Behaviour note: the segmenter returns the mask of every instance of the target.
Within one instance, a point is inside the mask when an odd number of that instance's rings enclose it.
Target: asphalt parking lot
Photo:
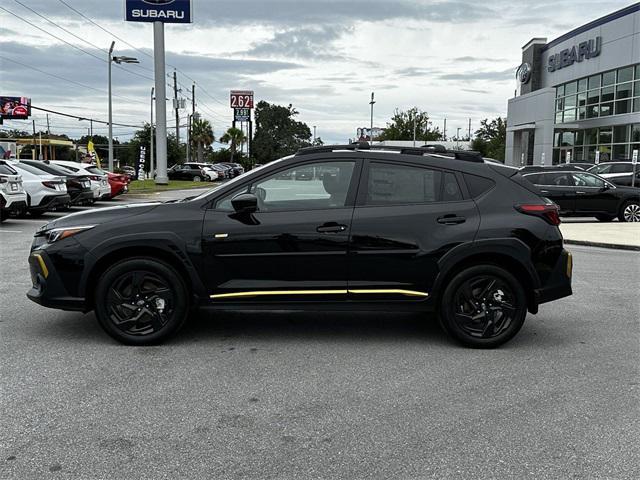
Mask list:
[[[528,478],[535,479],[586,478],[640,479],[640,455],[636,446],[640,435],[639,394],[640,374],[640,253],[574,246],[574,296],[541,307],[539,315],[529,316],[521,334],[501,349],[489,351],[469,350],[453,344],[430,319],[408,314],[302,314],[293,312],[197,314],[177,338],[163,346],[139,348],[119,346],[100,330],[93,315],[44,309],[24,297],[31,283],[26,261],[33,231],[47,219],[10,219],[0,229],[0,479],[301,478]]]

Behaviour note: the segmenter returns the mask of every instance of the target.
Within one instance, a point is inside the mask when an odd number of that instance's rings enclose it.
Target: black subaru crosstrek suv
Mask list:
[[[443,329],[460,342],[471,347],[495,347],[511,339],[521,329],[527,312],[537,313],[539,304],[571,295],[572,258],[563,247],[556,204],[539,196],[536,188],[520,176],[517,169],[486,163],[478,154],[449,152],[439,148],[375,149],[358,143],[344,146],[313,147],[257,168],[201,195],[173,202],[136,204],[72,214],[45,224],[36,233],[29,260],[33,285],[27,296],[41,305],[65,310],[94,311],[100,324],[109,335],[126,344],[140,345],[157,343],[178,332],[194,306],[223,310],[387,310],[437,313]],[[296,178],[299,171],[305,172],[304,180]]]

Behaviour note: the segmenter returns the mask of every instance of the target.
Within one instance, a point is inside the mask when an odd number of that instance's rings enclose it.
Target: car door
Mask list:
[[[363,173],[352,223],[349,253],[349,281],[348,286],[350,299],[356,301],[410,301],[423,300],[428,297],[438,272],[438,260],[450,248],[460,243],[473,241],[479,225],[479,215],[474,200],[464,197],[460,186],[463,179],[454,172],[432,168],[419,164],[368,160]]]
[[[559,206],[561,213],[572,213],[575,209],[575,190],[570,171],[557,171],[555,172],[549,172],[541,173],[536,184],[540,190],[542,196],[549,198]]]
[[[587,172],[573,172],[572,175],[575,186],[575,206],[576,213],[592,214],[595,213],[603,213],[613,215],[617,214],[619,199],[615,191],[615,187],[609,184],[603,179],[597,176]]]
[[[253,302],[276,301],[345,300],[347,292],[347,250],[357,182],[361,168],[361,161],[343,159],[325,160],[303,162],[316,173],[312,181],[281,180],[282,173],[290,175],[299,165],[278,168],[255,177],[216,200],[206,212],[202,238],[202,248],[206,266],[208,287],[214,302],[234,301]],[[238,195],[249,192],[258,197],[258,211],[251,214],[235,213],[231,200]]]

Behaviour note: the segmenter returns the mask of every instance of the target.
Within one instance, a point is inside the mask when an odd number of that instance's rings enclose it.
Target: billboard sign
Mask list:
[[[133,22],[149,22],[178,23],[193,23],[192,15],[193,11],[192,0],[125,0],[125,20]]]
[[[16,97],[0,96],[0,114],[3,119],[27,119],[31,114],[31,99],[24,97]]]
[[[235,108],[234,111],[234,121],[239,122],[245,122],[250,121],[251,115],[250,111],[251,112],[249,108]]]
[[[231,90],[230,93],[230,107],[235,109],[236,108],[245,108],[252,109],[254,106],[254,92],[246,90]]]

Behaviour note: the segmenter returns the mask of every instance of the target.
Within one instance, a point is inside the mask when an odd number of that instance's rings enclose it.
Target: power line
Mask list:
[[[16,14],[1,6],[0,5],[0,9],[21,20],[35,28],[52,37],[60,41],[85,54],[95,58],[104,63],[108,63],[108,60],[100,57],[80,47],[69,42],[46,30],[40,27],[26,19]],[[135,75],[145,79],[153,81],[153,78],[125,69],[118,65],[114,66],[119,69],[132,75]]]
[[[108,93],[103,90],[78,82],[77,81],[60,76],[23,63],[7,57],[0,55],[0,59],[3,59],[10,62],[20,65],[24,67],[52,77],[61,80],[104,94]],[[112,94],[113,97],[121,98],[121,99],[137,103],[146,104],[146,102],[141,101],[115,94]]]
[[[75,115],[35,106],[31,105],[32,109],[38,110],[54,114],[71,118],[74,118],[79,120],[92,121],[96,123],[108,125],[109,122]],[[138,128],[141,126],[139,125],[124,124],[113,122],[112,125],[117,126],[122,126],[127,127]]]

